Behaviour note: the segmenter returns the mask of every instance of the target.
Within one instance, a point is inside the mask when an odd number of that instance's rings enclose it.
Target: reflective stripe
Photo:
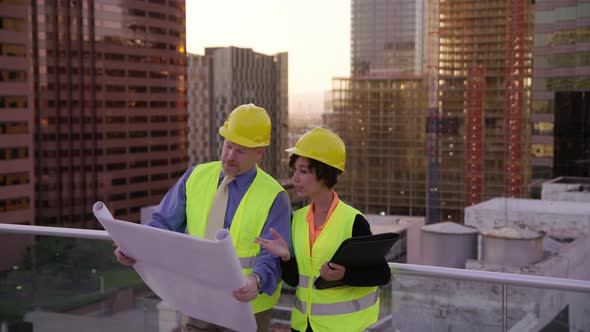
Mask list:
[[[356,300],[327,304],[312,303],[311,308],[311,315],[321,316],[322,315],[331,315],[344,314],[356,312],[370,307],[376,303],[379,297],[380,289],[376,291]],[[301,301],[296,297],[294,303],[294,307],[305,314],[306,312],[307,302]]]
[[[256,262],[257,257],[255,256],[251,256],[253,257],[243,257],[239,258],[239,261],[242,269],[247,269],[254,268],[254,266]]]
[[[305,275],[299,275],[298,285],[301,287],[306,288],[310,287],[309,286],[310,277]],[[315,276],[312,283],[316,283],[315,282],[317,278]],[[315,289],[315,285],[313,284],[311,288]]]
[[[294,303],[294,307],[300,311],[301,312],[305,314],[306,312],[306,306],[307,306],[306,302],[302,301],[300,301],[295,295]]]

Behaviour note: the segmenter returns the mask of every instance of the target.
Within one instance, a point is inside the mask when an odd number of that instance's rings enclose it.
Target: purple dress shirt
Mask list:
[[[184,233],[187,225],[185,209],[186,205],[186,182],[194,169],[192,166],[166,194],[153,214],[148,224],[149,226]],[[291,245],[291,217],[292,213],[289,198],[285,192],[280,192],[274,200],[262,232],[261,237],[269,239],[273,238],[270,232],[271,226]],[[265,249],[261,249],[256,261],[253,271],[262,277],[262,291],[269,295],[273,294],[281,277],[281,269],[280,258],[269,253]],[[223,227],[229,229],[238,206],[256,176],[256,166],[238,177],[229,184],[228,204]],[[220,184],[224,176],[222,171],[218,185]]]

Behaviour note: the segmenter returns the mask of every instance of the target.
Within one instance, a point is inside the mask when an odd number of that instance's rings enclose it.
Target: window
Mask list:
[[[0,30],[5,30],[21,32],[25,30],[25,24],[23,19],[4,17],[0,17]]]
[[[17,173],[0,174],[0,187],[4,186],[15,185],[28,184],[29,182],[29,173],[27,172],[19,172]]]
[[[24,71],[4,70],[0,70],[0,82],[26,82],[27,77],[27,73]]]
[[[23,159],[27,159],[28,157],[28,148],[24,147],[19,147],[17,148],[0,148],[0,160],[10,160]]]
[[[26,49],[24,45],[5,43],[0,43],[0,56],[14,56],[25,57],[26,55]]]
[[[24,134],[28,133],[28,123],[26,122],[0,122],[0,134]]]
[[[27,98],[24,96],[0,96],[0,108],[26,108],[27,106]]]

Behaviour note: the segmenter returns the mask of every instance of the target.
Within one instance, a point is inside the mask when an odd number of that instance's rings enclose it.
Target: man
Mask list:
[[[216,219],[224,218],[223,227],[229,229],[240,262],[247,281],[245,286],[234,291],[233,295],[238,301],[247,302],[251,301],[259,331],[268,331],[271,317],[271,309],[276,303],[280,294],[280,284],[281,274],[279,258],[260,248],[254,241],[256,237],[271,238],[270,228],[275,229],[290,242],[290,223],[291,211],[289,199],[280,184],[256,165],[263,155],[264,147],[270,145],[271,122],[266,110],[251,104],[240,106],[233,110],[219,131],[224,140],[220,161],[203,164],[190,168],[165,196],[147,225],[178,232],[186,232],[199,238],[217,230],[210,227],[213,222],[209,218],[211,210],[218,211],[218,193],[227,187],[227,204],[221,203],[226,211]],[[182,331],[218,331],[223,329],[216,325],[185,316],[182,317]],[[134,259],[124,255],[118,247],[114,254],[123,265],[131,265],[135,263]]]

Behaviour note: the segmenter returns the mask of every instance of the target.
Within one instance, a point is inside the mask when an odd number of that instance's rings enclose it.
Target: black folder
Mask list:
[[[381,264],[385,261],[385,256],[394,244],[399,238],[399,234],[395,233],[381,233],[383,234],[353,237],[343,241],[329,262],[342,265],[346,267],[355,269],[371,267]],[[315,282],[316,289],[323,289],[337,287],[345,285],[343,281],[339,280],[335,281],[328,281],[320,277]]]

